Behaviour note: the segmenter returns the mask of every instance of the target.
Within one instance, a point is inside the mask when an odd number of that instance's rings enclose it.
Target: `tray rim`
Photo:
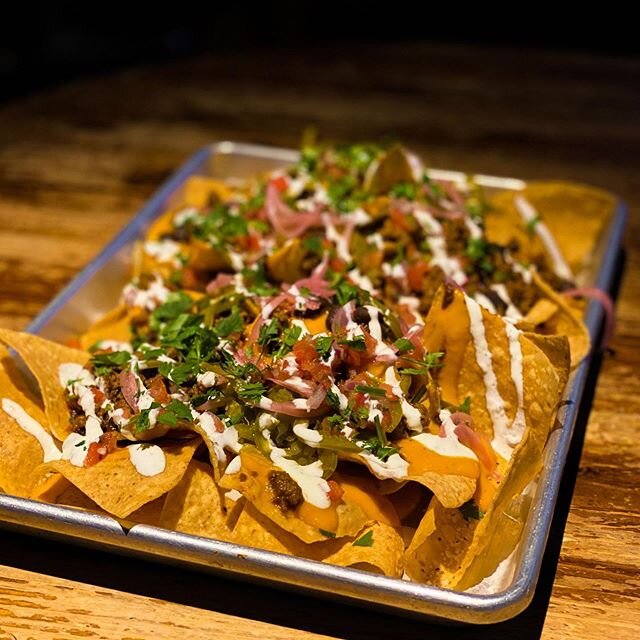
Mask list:
[[[225,572],[241,579],[253,579],[270,582],[273,586],[282,587],[292,580],[296,587],[329,597],[345,599],[360,605],[380,607],[400,614],[417,615],[466,623],[485,624],[510,619],[526,608],[534,595],[566,460],[592,359],[591,353],[574,372],[565,392],[565,398],[574,401],[565,408],[563,429],[557,431],[556,442],[547,452],[545,466],[539,477],[535,496],[520,543],[526,545],[510,585],[504,591],[489,595],[455,591],[383,576],[375,576],[358,570],[330,565],[305,559],[166,530],[146,525],[124,526],[112,517],[0,494],[0,525],[58,536],[126,553],[137,553],[154,560],[182,562],[200,569]],[[125,226],[113,238],[28,325],[27,332],[38,334],[72,298],[124,245],[138,237],[141,228],[159,214],[159,209],[184,181],[217,154],[237,154],[292,162],[299,153],[289,149],[222,140],[205,146],[195,152],[159,187]],[[612,220],[601,242],[606,244],[594,285],[610,292],[613,283],[614,270],[628,215],[625,203],[619,198]],[[480,174],[472,176],[483,186],[520,189],[526,184],[521,180]],[[601,306],[591,301],[585,319],[594,344],[604,316]],[[464,179],[466,173],[430,168],[432,176],[451,180]],[[206,563],[207,556],[225,559],[227,565]],[[273,574],[274,567],[284,573],[278,579]],[[300,584],[301,578],[308,578],[310,583]],[[95,537],[86,539],[87,532]]]

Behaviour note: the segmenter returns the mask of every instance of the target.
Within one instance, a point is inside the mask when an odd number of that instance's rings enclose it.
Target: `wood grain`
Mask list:
[[[141,69],[78,83],[0,108],[0,326],[22,328],[135,212],[165,177],[200,145],[223,138],[296,147],[305,127],[314,125],[326,140],[401,138],[425,156],[432,166],[530,178],[567,178],[598,185],[621,194],[631,205],[626,271],[620,293],[614,355],[604,358],[585,435],[586,414],[571,453],[535,603],[514,621],[478,630],[450,629],[230,581],[7,533],[0,533],[0,638],[265,638],[507,638],[635,638],[640,627],[639,533],[640,411],[640,180],[640,61],[543,52],[418,45],[373,46],[262,52],[259,56],[224,55]]]

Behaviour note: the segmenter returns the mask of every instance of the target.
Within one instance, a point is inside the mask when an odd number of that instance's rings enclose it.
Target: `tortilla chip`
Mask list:
[[[540,215],[559,246],[566,261],[574,274],[579,273],[587,264],[594,252],[598,240],[614,211],[616,200],[613,195],[599,189],[579,184],[560,182],[530,182],[520,194],[526,198]],[[485,218],[487,240],[507,245],[514,238],[518,241],[525,257],[543,254],[545,250],[537,235],[528,233],[514,204],[514,197],[519,194],[509,191],[503,191],[490,198],[490,209]],[[576,233],[576,225],[580,226],[580,233]]]
[[[228,186],[223,182],[219,180],[203,176],[193,176],[189,178],[184,187],[184,192],[182,198],[183,206],[191,206],[199,208],[203,208],[211,205],[213,200],[222,202],[230,198],[231,192]]]
[[[131,462],[126,448],[119,449],[91,467],[76,467],[66,460],[54,461],[41,466],[37,472],[39,477],[44,479],[53,471],[61,474],[101,508],[116,517],[124,519],[144,505],[164,495],[179,483],[200,441],[200,439],[176,443],[162,445],[166,460],[166,468],[162,473],[149,477],[141,476]],[[35,491],[39,490],[36,484]]]
[[[221,540],[231,540],[231,530],[227,523],[227,512],[224,505],[223,493],[216,484],[211,467],[201,462],[192,460],[180,482],[168,492],[159,522],[159,526],[173,530],[200,536]]]
[[[556,305],[557,309],[555,313],[535,328],[537,332],[547,335],[562,335],[567,337],[569,344],[571,360],[571,368],[576,367],[589,353],[591,344],[587,327],[566,298],[554,291],[539,275],[534,273],[533,278],[535,284],[543,293],[549,299]]]
[[[280,527],[261,513],[250,502],[246,504],[233,530],[233,542],[289,555],[295,555],[335,565],[362,569],[397,577],[401,576],[404,544],[401,536],[390,526],[380,523],[373,524],[361,530],[354,536],[346,538],[327,539],[311,544],[306,544],[298,538]]]
[[[515,449],[508,463],[502,460],[498,470],[502,478],[499,485],[494,481],[481,482],[479,491],[486,491],[484,496],[475,498],[476,504],[482,504],[486,511],[479,521],[472,517],[465,519],[464,510],[443,508],[435,499],[431,506],[436,529],[407,559],[407,571],[413,579],[430,582],[449,588],[469,588],[494,571],[501,560],[511,552],[522,525],[508,524],[509,512],[519,506],[518,498],[541,468],[543,451],[555,414],[562,389],[560,378],[544,353],[524,336],[520,336],[523,357],[525,428],[524,437]],[[496,541],[502,536],[502,527],[506,527],[503,546]]]
[[[568,380],[571,367],[570,349],[568,337],[560,335],[553,335],[547,336],[532,332],[525,332],[524,334],[528,340],[537,346],[547,357],[553,366],[559,378],[559,384],[561,388],[564,388]]]
[[[135,312],[120,304],[106,314],[90,327],[84,334],[80,336],[80,344],[83,349],[87,350],[98,342],[104,340],[110,340],[122,342],[130,342],[132,337],[130,326]]]
[[[0,329],[0,341],[17,352],[36,379],[38,383],[43,401],[48,424],[51,431],[58,440],[63,441],[71,431],[69,419],[69,413],[64,394],[64,388],[60,385],[58,372],[60,364],[69,363],[86,364],[90,356],[85,352],[61,345],[31,334],[14,332],[6,329]]]
[[[335,508],[319,509],[305,501],[294,511],[283,512],[272,500],[273,495],[269,487],[268,478],[269,472],[279,469],[254,448],[245,445],[240,453],[241,467],[237,473],[225,474],[220,481],[220,486],[225,489],[236,489],[262,513],[285,530],[291,532],[301,540],[308,543],[320,541],[325,538],[321,530],[329,531],[335,534],[337,538],[353,535],[362,529],[367,520],[367,516],[357,504],[343,502]],[[305,520],[300,516],[301,509],[305,512]]]
[[[21,497],[29,497],[35,481],[34,471],[43,461],[43,449],[36,438],[22,429],[17,423],[0,408],[0,486],[6,492]],[[0,344],[0,399],[7,398],[19,404],[30,416],[36,420],[47,430],[47,421],[43,411],[28,389],[6,348]]]

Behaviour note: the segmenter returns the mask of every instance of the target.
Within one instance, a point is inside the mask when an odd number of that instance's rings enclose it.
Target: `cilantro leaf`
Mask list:
[[[345,339],[339,340],[339,344],[347,346],[352,349],[363,352],[366,350],[366,345],[364,336],[356,336],[351,339]]]
[[[260,382],[253,382],[244,380],[239,382],[237,386],[237,393],[239,398],[245,401],[256,401],[265,394],[266,390],[264,385]]]
[[[216,323],[215,330],[219,337],[224,338],[230,335],[230,334],[238,332],[242,330],[244,324],[238,307],[234,306],[230,315],[221,319]]]
[[[371,547],[373,544],[373,531],[369,529],[369,531],[365,533],[362,537],[357,540],[353,542],[352,546],[367,547]]]
[[[282,335],[282,342],[278,350],[276,351],[275,356],[281,358],[290,352],[293,347],[298,341],[302,332],[302,327],[294,325],[285,329]]]
[[[358,288],[344,280],[341,280],[335,287],[337,301],[339,305],[343,306],[351,300],[357,299],[358,295]]]
[[[399,354],[402,354],[412,350],[415,348],[412,342],[408,338],[401,337],[394,342],[394,345],[398,351]]]
[[[176,427],[179,421],[184,421],[191,422],[193,419],[189,408],[177,399],[173,399],[169,404],[164,407],[161,413],[157,416],[157,421],[172,427]]]
[[[114,351],[110,352],[96,353],[91,357],[91,363],[94,368],[95,374],[99,376],[104,376],[110,374],[113,368],[121,368],[131,360],[131,354],[127,351]]]
[[[326,360],[330,354],[333,342],[333,336],[319,336],[314,339],[313,344],[315,348],[322,360]]]

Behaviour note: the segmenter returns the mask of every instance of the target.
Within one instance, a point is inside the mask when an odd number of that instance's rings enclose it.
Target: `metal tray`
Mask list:
[[[533,489],[534,497],[521,541],[513,555],[509,574],[497,593],[485,594],[453,591],[247,547],[138,524],[129,525],[107,516],[0,494],[0,526],[56,537],[121,553],[139,555],[158,561],[184,564],[202,570],[231,575],[236,578],[267,583],[274,587],[310,592],[321,597],[345,599],[362,606],[393,610],[399,614],[426,616],[465,623],[493,623],[511,618],[524,610],[533,598],[565,462],[591,361],[590,356],[573,372],[565,396],[567,403],[558,419],[562,427],[552,433],[546,448],[544,469]],[[171,205],[189,176],[245,177],[296,161],[298,153],[291,150],[220,141],[198,151],[158,190],[142,210],[29,326],[27,330],[53,340],[64,341],[82,331],[101,315],[114,306],[130,271],[132,243],[144,234],[151,221]],[[619,202],[611,223],[601,239],[590,271],[582,275],[585,282],[609,291],[613,285],[614,271],[627,217],[625,203]],[[476,181],[488,189],[520,190],[525,184],[520,180],[478,175]],[[601,305],[591,303],[587,309],[586,322],[593,341],[597,340],[603,317]],[[463,179],[463,173],[431,170],[432,177],[454,181]]]

